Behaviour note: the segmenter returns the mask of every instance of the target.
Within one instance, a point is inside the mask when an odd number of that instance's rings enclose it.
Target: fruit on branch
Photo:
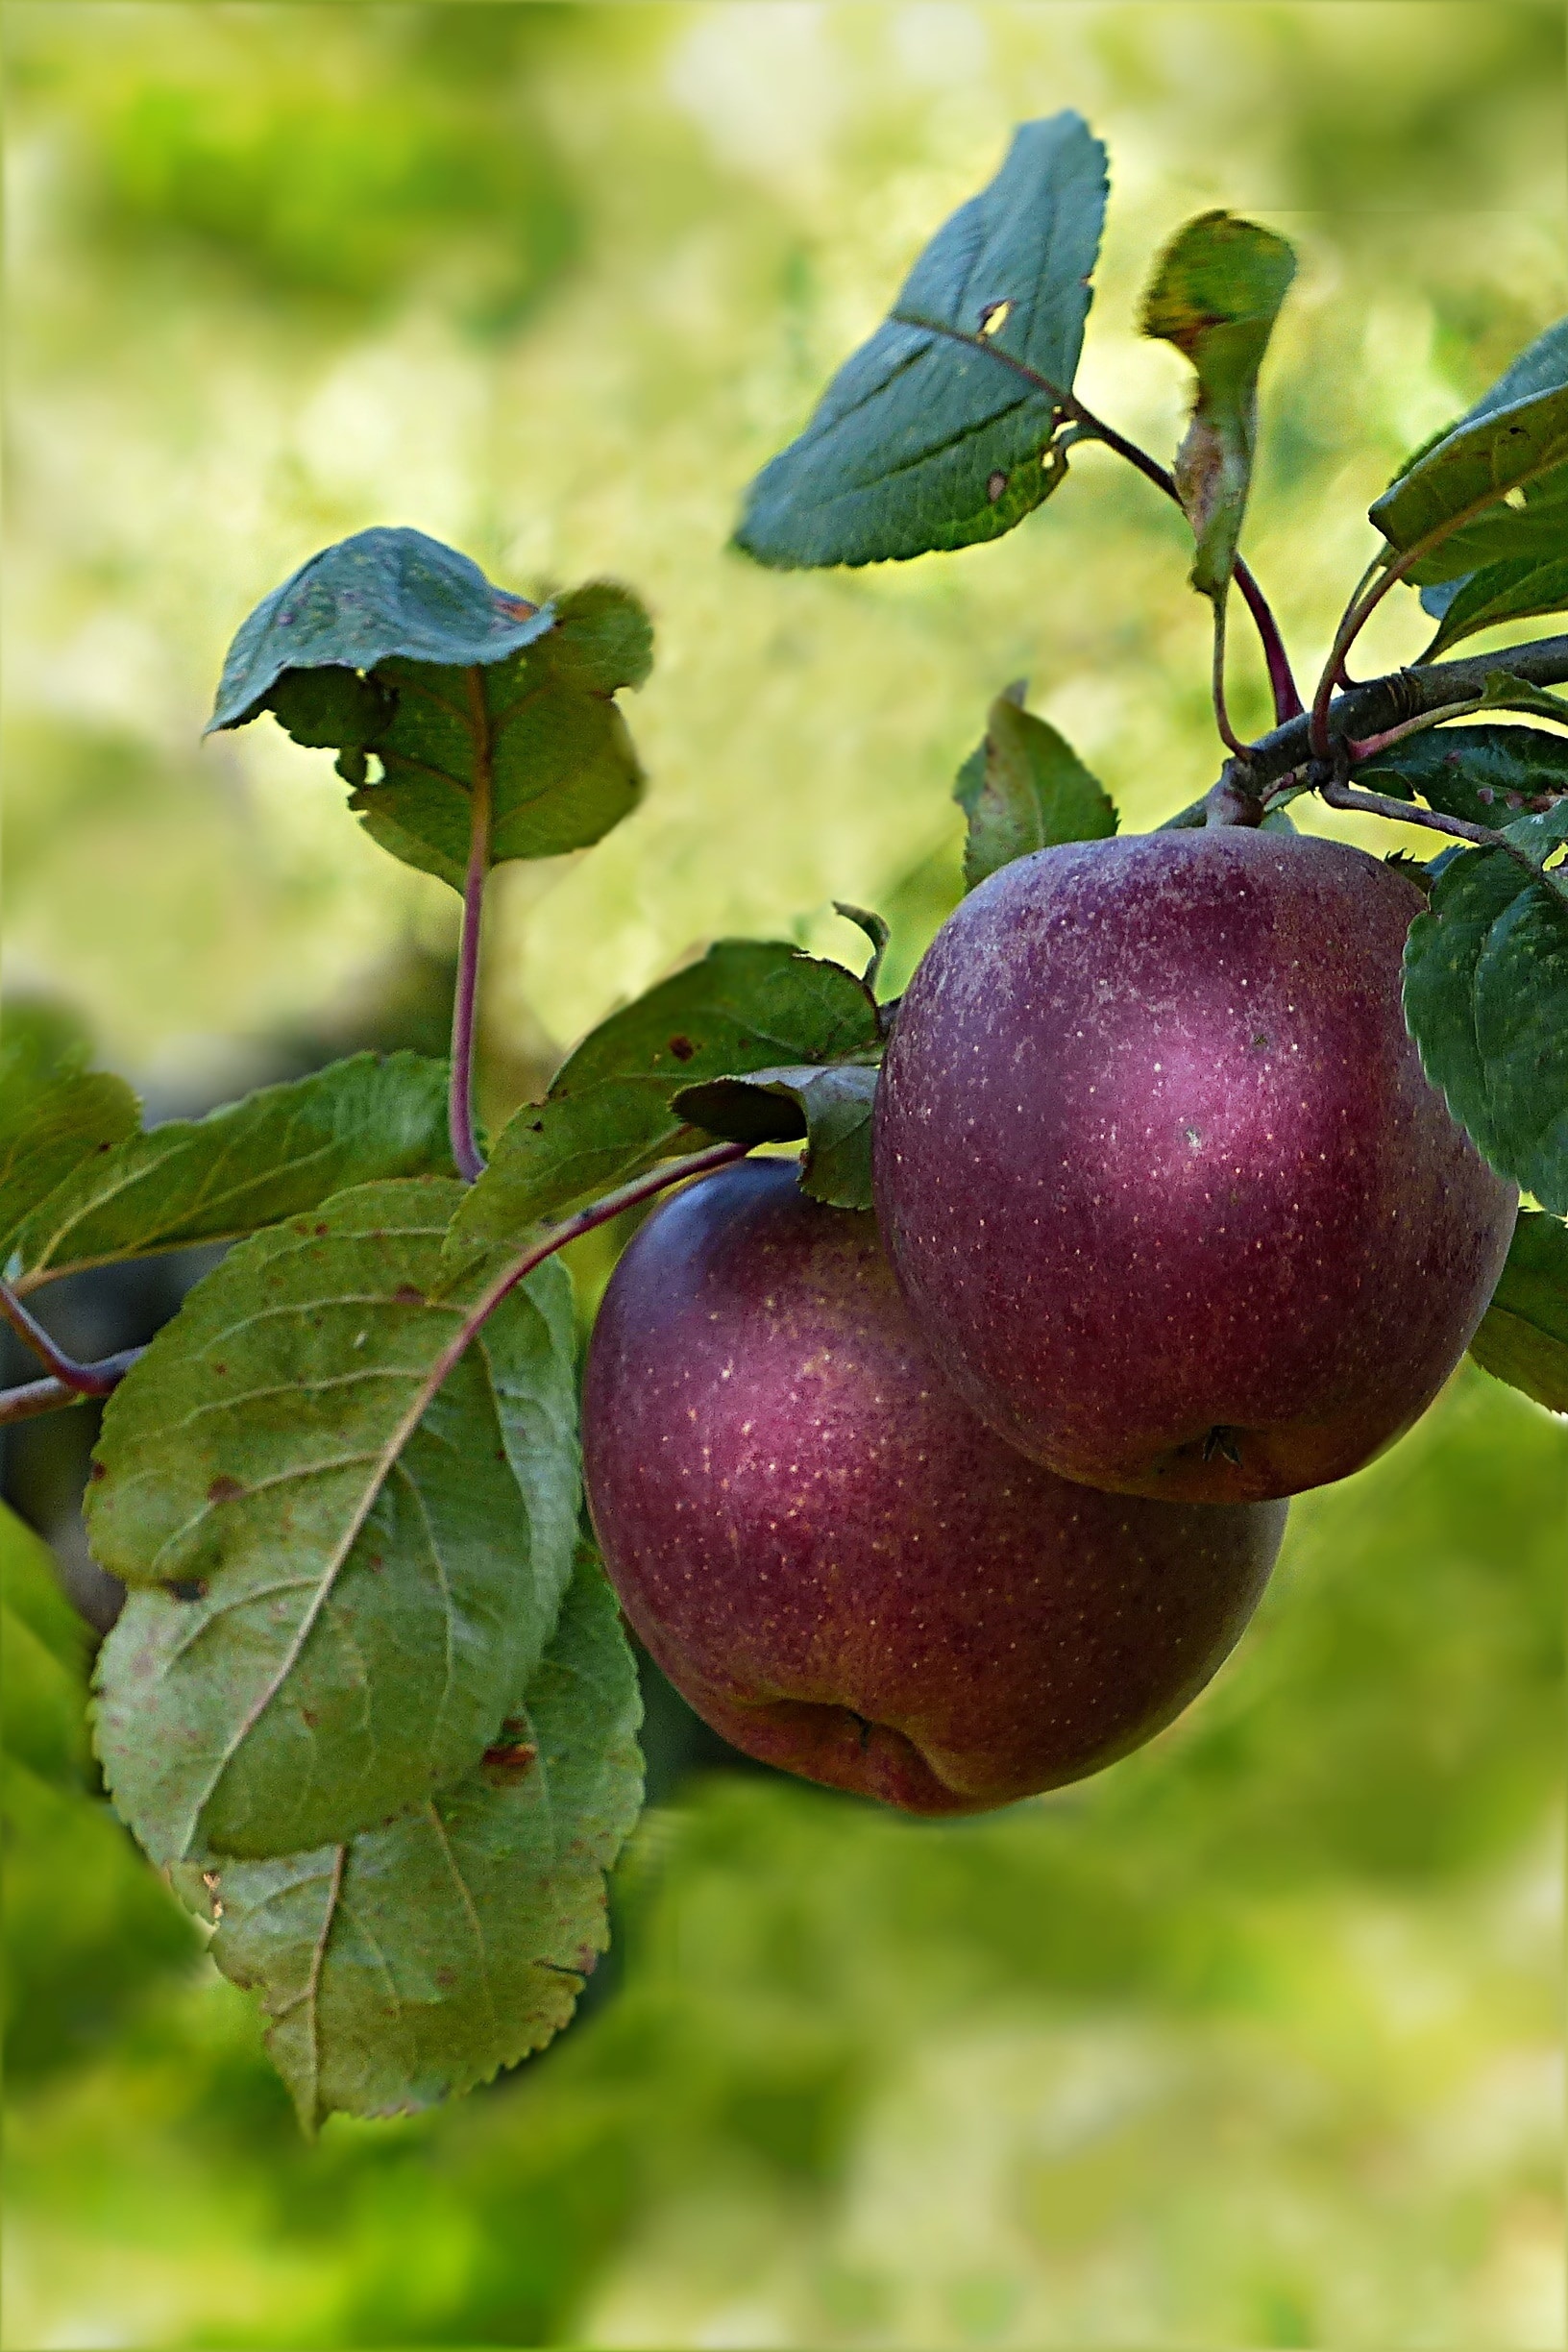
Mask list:
[[[1516,1191],[1487,1167],[1425,1078],[1401,1015],[1401,950],[1420,893],[1389,866],[1342,844],[1223,826],[1052,847],[1004,867],[964,902],[938,936],[904,998],[878,1091],[874,1139],[876,1196],[883,1234],[920,1332],[964,1398],[999,1433],[1062,1475],[1123,1493],[1221,1503],[1285,1495],[1350,1474],[1402,1433],[1431,1403],[1466,1347],[1499,1278],[1515,1219]]]
[[[870,1215],[819,1205],[801,1192],[791,1162],[746,1162],[673,1195],[632,1239],[607,1288],[590,1346],[584,1403],[585,1479],[595,1529],[626,1614],[661,1667],[708,1722],[747,1752],[809,1778],[926,1814],[980,1811],[1081,1776],[1141,1744],[1181,1711],[1230,1651],[1262,1592],[1284,1531],[1284,1505],[1215,1508],[1115,1498],[1058,1480],[993,1437],[941,1380],[905,1309]]]

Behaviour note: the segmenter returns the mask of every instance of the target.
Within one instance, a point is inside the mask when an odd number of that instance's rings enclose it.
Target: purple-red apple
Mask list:
[[[998,1433],[1063,1476],[1123,1493],[1219,1503],[1286,1495],[1350,1474],[1400,1435],[1431,1403],[1465,1350],[1498,1281],[1515,1220],[1516,1190],[1486,1165],[1427,1081],[1401,1015],[1402,946],[1422,895],[1398,870],[1344,844],[1224,826],[1053,847],[1003,867],[964,902],[939,934],[904,997],[878,1090],[873,1141],[880,1228],[922,1336],[964,1398]]]
[[[625,1613],[660,1666],[707,1722],[745,1752],[807,1777],[924,1814],[977,1812],[1079,1777],[1136,1748],[1180,1713],[1232,1648],[1263,1589],[1284,1533],[1285,1505],[1206,1507],[1115,1498],[1061,1481],[992,1436],[940,1378],[907,1312],[870,1215],[824,1207],[804,1196],[789,1161],[743,1163],[670,1197],[632,1239],[608,1285],[591,1341],[584,1400],[585,1478],[594,1527]]]

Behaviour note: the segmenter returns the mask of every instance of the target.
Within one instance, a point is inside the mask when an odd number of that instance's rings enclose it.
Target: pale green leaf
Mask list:
[[[570,1277],[551,1261],[505,1299],[442,1380],[443,1354],[458,1343],[497,1266],[473,1253],[455,1269],[441,1251],[460,1186],[429,1178],[362,1187],[238,1245],[192,1293],[109,1402],[88,1496],[88,1533],[99,1560],[135,1589],[100,1656],[96,1740],[116,1802],[155,1859],[289,1852],[340,1837],[417,1801],[471,1767],[543,1649],[568,1575],[578,1485]]]
[[[1494,1298],[1471,1345],[1471,1354],[1488,1371],[1557,1413],[1568,1414],[1568,1229],[1555,1216],[1523,1210]]]
[[[985,739],[960,771],[953,795],[968,820],[963,865],[966,888],[971,889],[1011,861],[1051,845],[1114,836],[1118,822],[1115,804],[1065,738],[1049,723],[1022,709],[1022,685],[1006,690],[990,707]]]
[[[642,1793],[637,1679],[613,1598],[595,1561],[581,1558],[551,1639],[490,1755],[420,1807],[338,1846],[276,1860],[224,1863],[205,1875],[206,1909],[219,1920],[211,1955],[229,1977],[257,1994],[268,2021],[267,2044],[308,2131],[331,2111],[377,2117],[417,2109],[479,2083],[546,2044],[565,2023],[607,1937],[604,1878],[635,1819]]]

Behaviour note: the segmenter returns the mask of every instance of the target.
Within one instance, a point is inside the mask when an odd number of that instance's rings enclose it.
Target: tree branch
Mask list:
[[[1487,676],[1502,667],[1530,685],[1545,687],[1568,683],[1568,633],[1476,656],[1397,672],[1362,683],[1333,699],[1325,713],[1329,746],[1372,737],[1452,702],[1475,700],[1483,693]],[[1256,796],[1265,796],[1269,788],[1312,762],[1309,718],[1302,714],[1248,746],[1245,767],[1248,787]],[[1160,829],[1181,829],[1203,825],[1210,798],[1207,793],[1166,821]],[[1226,774],[1234,779],[1235,762],[1227,762]]]
[[[0,1314],[47,1367],[54,1380],[80,1396],[103,1396],[110,1393],[121,1376],[118,1357],[99,1363],[83,1362],[69,1356],[27,1309],[10,1285],[0,1280]]]
[[[145,1351],[137,1347],[102,1360],[90,1368],[96,1373],[107,1377],[107,1386],[90,1390],[57,1378],[47,1378],[0,1391],[0,1427],[86,1402],[89,1396],[107,1394]]]

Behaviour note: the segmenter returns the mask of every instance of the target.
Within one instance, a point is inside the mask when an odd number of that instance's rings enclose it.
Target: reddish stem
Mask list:
[[[453,1161],[464,1181],[475,1182],[486,1166],[475,1134],[473,1084],[480,947],[485,893],[491,859],[493,788],[490,727],[481,674],[476,666],[467,673],[475,748],[469,863],[465,879],[459,964],[454,992],[449,1096],[449,1124]]]
[[[75,1396],[106,1396],[113,1389],[128,1363],[140,1351],[132,1351],[128,1358],[112,1358],[97,1363],[79,1361],[63,1351],[21,1301],[10,1285],[0,1280],[0,1314],[47,1367],[54,1380]]]

